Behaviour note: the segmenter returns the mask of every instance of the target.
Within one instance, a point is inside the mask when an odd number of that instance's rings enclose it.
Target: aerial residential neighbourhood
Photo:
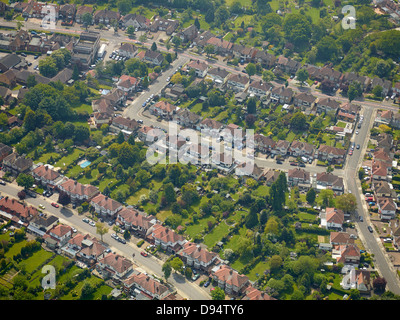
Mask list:
[[[329,0],[187,0],[47,1],[1,1],[0,13],[0,300],[154,300],[171,301],[196,300],[400,300],[400,143],[400,67],[400,3],[396,0],[353,1]],[[356,18],[341,9],[348,4],[356,12]]]

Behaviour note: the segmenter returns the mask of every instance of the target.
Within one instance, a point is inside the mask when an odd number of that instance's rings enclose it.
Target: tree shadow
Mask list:
[[[173,272],[172,276],[177,283],[184,283],[185,281],[185,277],[182,275],[178,273],[174,272]]]
[[[69,209],[65,207],[62,207],[60,210],[60,211],[65,217],[69,217],[73,216],[73,212]]]

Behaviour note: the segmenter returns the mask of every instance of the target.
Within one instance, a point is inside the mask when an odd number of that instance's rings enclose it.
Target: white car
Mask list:
[[[94,227],[95,227],[96,224],[92,221],[89,221],[89,224]]]

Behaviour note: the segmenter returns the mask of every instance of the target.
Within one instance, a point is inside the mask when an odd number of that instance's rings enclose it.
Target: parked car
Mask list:
[[[83,218],[82,221],[86,223],[89,223],[89,219],[87,218]]]
[[[371,226],[368,226],[367,228],[372,234],[373,230]]]
[[[147,257],[148,255],[146,252],[142,251],[141,254],[142,256]]]
[[[6,182],[2,180],[0,180],[0,184],[2,185],[6,185]]]
[[[277,160],[276,163],[278,164],[282,164],[284,163],[280,160]]]
[[[39,204],[39,208],[44,210],[45,208],[46,207],[42,204]]]
[[[305,167],[307,166],[303,163],[301,163],[300,162],[299,167]]]
[[[196,281],[200,276],[201,275],[197,274],[193,276],[192,279],[194,281]]]
[[[124,238],[120,238],[119,236],[118,241],[124,244],[126,244],[126,240]]]
[[[89,221],[89,225],[93,226],[94,228],[96,224],[92,221]]]
[[[52,206],[56,208],[59,208],[59,205],[58,204],[53,202],[54,203],[51,203]]]
[[[359,221],[362,222],[363,222],[363,217],[361,216],[359,216]]]
[[[210,284],[211,283],[210,280],[208,280],[204,283],[204,287],[208,287]]]
[[[358,144],[357,143],[356,149],[360,149],[360,145]]]

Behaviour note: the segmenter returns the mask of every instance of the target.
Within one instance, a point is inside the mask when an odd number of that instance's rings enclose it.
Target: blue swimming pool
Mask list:
[[[87,160],[86,160],[80,164],[81,169],[82,168],[85,168],[91,164],[91,162]]]

